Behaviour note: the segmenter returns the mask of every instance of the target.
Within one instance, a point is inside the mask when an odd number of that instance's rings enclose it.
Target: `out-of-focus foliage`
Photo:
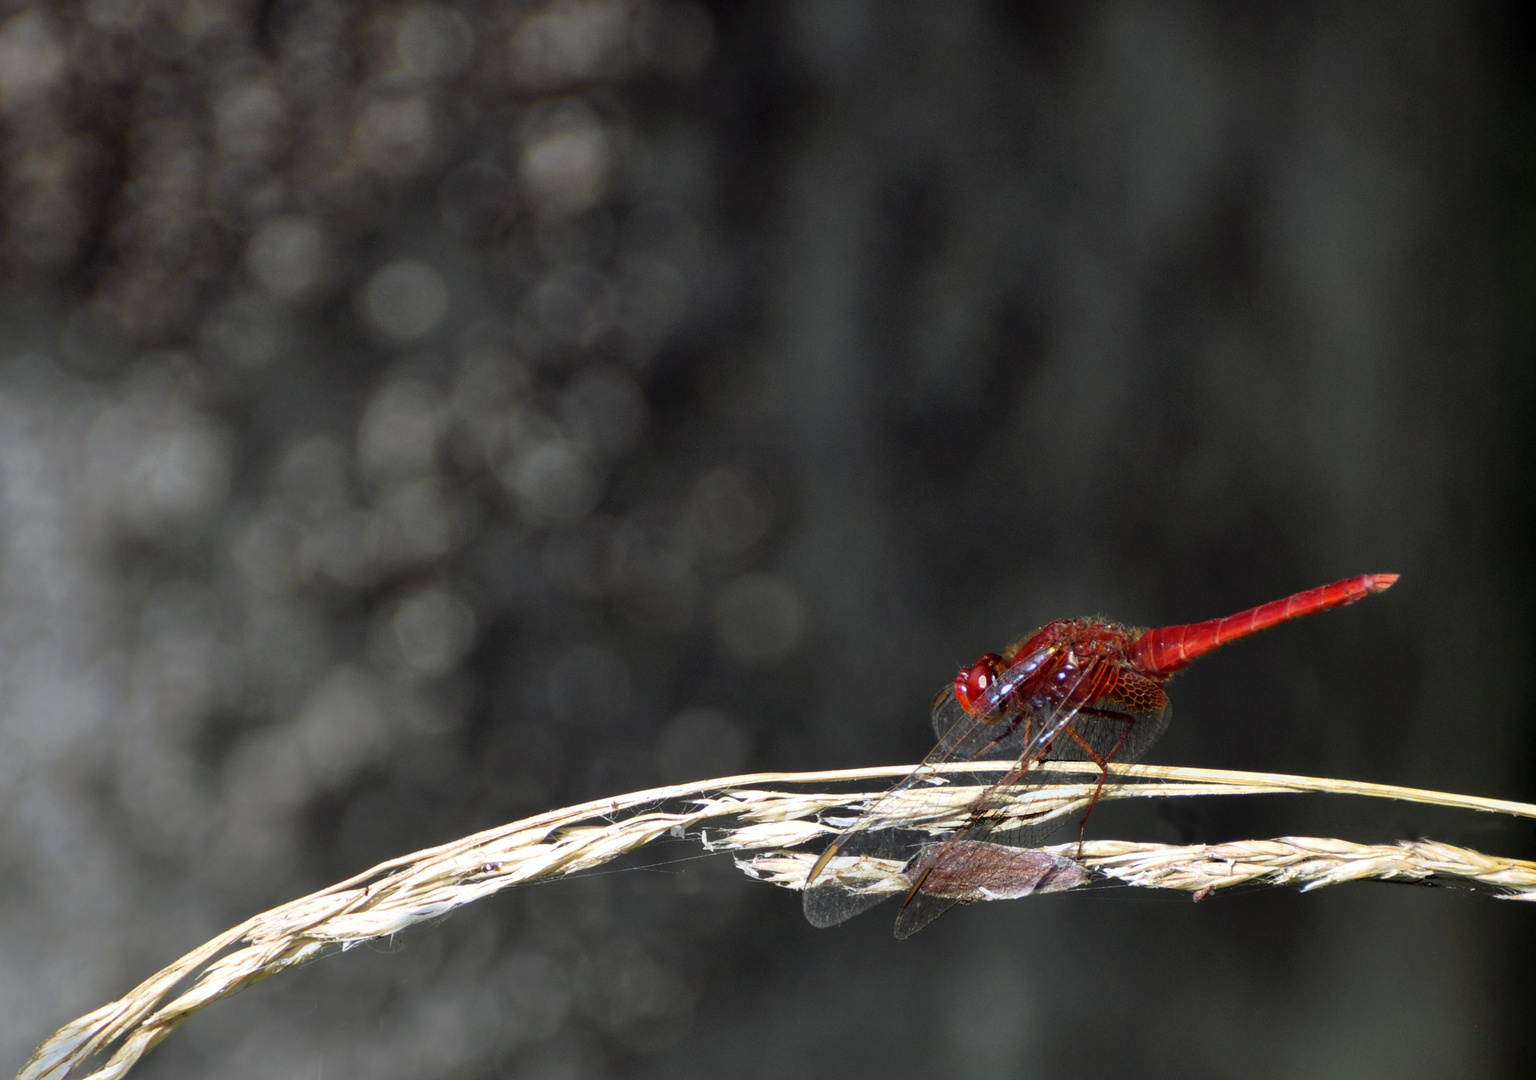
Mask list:
[[[657,422],[646,391],[667,348],[679,364],[717,338],[733,293],[719,238],[711,152],[690,90],[711,58],[714,17],[697,3],[607,0],[549,5],[92,0],[0,8],[0,190],[6,281],[0,407],[5,833],[17,884],[5,920],[4,1046],[12,1057],[64,1011],[113,990],[205,930],[379,858],[566,800],[744,765],[754,738],[727,691],[697,672],[773,669],[802,647],[808,606],[794,584],[768,567],[781,512],[772,463],[757,444],[716,437],[682,449],[690,426]],[[637,1051],[686,1029],[699,988],[671,961],[604,920],[564,954],[534,934],[487,951],[460,1022],[475,1034],[453,1053],[421,1034],[447,1006],[429,994],[404,1005],[383,1055],[432,1072],[548,1039],[579,1012]]]

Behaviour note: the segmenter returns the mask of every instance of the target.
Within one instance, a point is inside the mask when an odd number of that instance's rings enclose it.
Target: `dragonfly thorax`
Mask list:
[[[1097,619],[1060,619],[1011,644],[1003,655],[988,653],[958,673],[954,682],[954,698],[969,713],[997,708],[1005,696],[1022,702],[1043,694],[1043,701],[1082,684],[1080,676],[1106,664],[1117,669],[1131,663],[1129,656],[1136,635],[1120,626]],[[1006,674],[1007,687],[997,684]]]

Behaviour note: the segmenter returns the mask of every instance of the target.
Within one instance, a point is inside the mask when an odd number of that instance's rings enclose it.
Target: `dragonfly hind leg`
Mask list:
[[[1128,739],[1138,719],[1134,716],[1120,711],[1095,708],[1083,708],[1079,715],[1091,715],[1123,723],[1125,727],[1119,738],[1106,754],[1101,755],[1069,722],[1063,729],[1078,745],[1087,757],[1100,768],[1100,775],[1088,807],[1080,823],[1078,858],[1081,859],[1087,823],[1101,795],[1108,776],[1108,765]]]

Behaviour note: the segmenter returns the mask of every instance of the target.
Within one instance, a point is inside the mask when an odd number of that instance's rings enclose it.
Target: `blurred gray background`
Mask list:
[[[909,763],[929,749],[928,702],[959,666],[1052,618],[1102,612],[1143,625],[1208,618],[1362,571],[1404,574],[1388,595],[1236,645],[1181,674],[1157,762],[1313,773],[1532,800],[1530,571],[1536,138],[1529,27],[1498,6],[936,2],[701,5],[690,0],[416,3],[360,0],[2,0],[0,40],[0,1042],[11,1070],[56,1026],[103,1003],[229,924],[398,854],[576,800],[740,771]],[[887,908],[829,932],[809,928],[794,896],[752,883],[714,857],[512,892],[396,938],[277,977],[194,1018],[145,1061],[142,1077],[1503,1076],[1530,1060],[1534,911],[1480,897],[1382,884],[1189,900],[1121,890],[957,910],[908,943],[892,941]],[[1536,855],[1530,825],[1351,801],[1237,800],[1099,812],[1090,835],[1193,842],[1301,833],[1371,840],[1427,835],[1507,855]]]

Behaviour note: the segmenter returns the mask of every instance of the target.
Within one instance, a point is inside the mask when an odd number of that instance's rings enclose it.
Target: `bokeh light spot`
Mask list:
[[[800,643],[806,626],[805,604],[797,590],[779,574],[757,572],[742,576],[725,588],[718,598],[715,611],[717,632],[721,646],[730,657],[742,663],[754,666],[768,666],[786,659]]]
[[[426,678],[440,677],[452,671],[467,654],[475,641],[476,623],[473,611],[466,602],[443,588],[428,588],[412,595],[400,603],[391,621],[394,640],[404,665],[410,673]]]
[[[254,279],[269,294],[282,302],[300,299],[317,285],[325,265],[326,255],[325,240],[317,224],[307,216],[285,215],[268,220],[253,235],[247,248],[246,263]]]
[[[610,141],[601,123],[586,104],[576,99],[561,99],[544,103],[532,112],[525,126],[525,140],[521,163],[521,178],[530,198],[546,213],[573,216],[591,208],[603,195],[611,163]]]
[[[368,103],[359,115],[353,135],[353,144],[362,160],[378,173],[388,177],[403,178],[413,175],[426,164],[432,153],[436,136],[436,125],[429,100],[419,95],[389,95],[376,98]]]
[[[433,268],[415,260],[401,259],[389,263],[374,274],[364,289],[364,305],[368,321],[379,332],[389,338],[402,343],[420,340],[437,328],[447,312],[449,293],[442,276]]]
[[[669,721],[659,734],[654,753],[656,769],[662,783],[672,784],[737,774],[746,763],[748,750],[748,740],[739,723],[723,711],[707,708],[691,708],[680,713]]]
[[[447,79],[459,75],[468,67],[474,51],[474,31],[468,19],[459,11],[443,5],[423,5],[411,9],[402,17],[396,28],[395,47],[401,66],[410,73],[431,79]]]
[[[394,480],[414,478],[434,471],[439,440],[445,419],[444,405],[440,395],[432,386],[412,378],[398,378],[384,385],[368,404],[359,426],[357,446],[358,460],[364,475],[373,482],[383,484]]]
[[[63,74],[66,56],[53,28],[39,11],[28,10],[15,15],[0,26],[0,110],[11,111],[56,86]]]
[[[517,499],[519,510],[532,522],[541,523],[567,521],[581,517],[595,505],[600,494],[597,482],[582,454],[564,439],[556,439],[538,445],[514,459],[506,479]]]
[[[631,9],[623,0],[567,0],[525,18],[511,39],[509,61],[514,75],[523,83],[532,86],[552,86],[600,75],[619,65],[630,33]]]

